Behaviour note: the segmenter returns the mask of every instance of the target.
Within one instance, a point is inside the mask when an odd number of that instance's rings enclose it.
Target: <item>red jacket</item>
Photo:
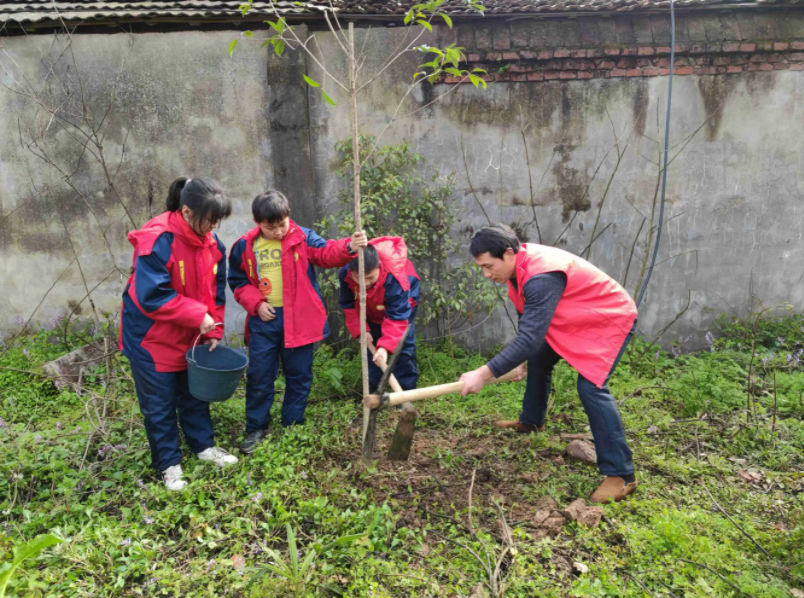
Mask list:
[[[419,297],[419,277],[409,259],[406,245],[402,237],[380,237],[369,242],[375,247],[380,257],[380,272],[378,280],[366,293],[366,321],[381,325],[382,336],[377,343],[377,348],[383,348],[393,353],[410,320],[414,317]],[[359,336],[359,286],[349,274],[348,268],[344,267],[339,274],[341,289],[339,303],[344,312],[347,328],[354,339]]]
[[[613,279],[586,260],[560,249],[536,244],[523,244],[516,256],[516,286],[508,282],[509,296],[519,313],[524,313],[524,284],[534,276],[549,272],[563,272],[567,278],[565,290],[556,308],[545,339],[553,349],[584,377],[599,387],[603,385],[626,338],[632,327],[637,316],[636,306],[626,291]]]
[[[328,268],[339,267],[348,263],[355,256],[350,251],[351,238],[325,241],[311,230],[301,227],[291,220],[288,232],[282,241],[282,259],[284,336],[286,348],[300,347],[324,339],[329,333],[326,312],[313,266]],[[233,247],[229,259],[229,285],[237,302],[245,309],[249,317],[256,316],[259,307],[266,299],[259,287],[256,256],[253,245],[260,234],[260,227],[255,227],[237,241]],[[246,341],[248,344],[248,316],[246,322]]]
[[[133,270],[123,294],[123,308],[121,314],[120,348],[131,361],[153,367],[160,373],[187,370],[186,352],[193,344],[205,315],[209,313],[216,322],[224,322],[226,266],[224,246],[212,232],[200,239],[177,212],[166,212],[149,221],[140,229],[129,233],[128,239],[134,248]],[[201,339],[222,338],[223,330],[221,325]]]

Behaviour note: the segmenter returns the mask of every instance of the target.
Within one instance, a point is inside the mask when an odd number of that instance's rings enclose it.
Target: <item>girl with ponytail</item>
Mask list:
[[[171,184],[166,203],[167,211],[146,223],[141,229],[129,233],[128,238],[134,248],[133,269],[124,291],[121,323],[120,348],[130,362],[154,466],[162,475],[168,490],[181,490],[186,484],[182,476],[177,417],[191,450],[201,459],[211,461],[222,467],[237,462],[237,458],[215,445],[208,404],[191,396],[188,389],[186,354],[199,334],[203,343],[212,345],[212,351],[222,337],[225,306],[226,249],[213,231],[221,221],[231,214],[231,203],[215,180],[178,178]]]

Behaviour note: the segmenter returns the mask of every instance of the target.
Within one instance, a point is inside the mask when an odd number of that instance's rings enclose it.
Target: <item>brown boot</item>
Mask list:
[[[626,483],[622,477],[613,476],[606,477],[604,481],[590,497],[590,502],[603,504],[622,500],[628,495],[634,492],[638,484],[636,480],[631,483]]]
[[[494,424],[495,427],[507,429],[512,429],[522,434],[542,432],[545,430],[545,426],[535,426],[523,423],[518,420],[503,421],[496,421]]]

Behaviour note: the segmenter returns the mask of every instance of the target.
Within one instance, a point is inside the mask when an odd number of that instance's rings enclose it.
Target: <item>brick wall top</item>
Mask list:
[[[670,20],[669,15],[625,15],[621,16],[535,19],[525,18],[511,22],[491,21],[459,25],[452,29],[439,25],[439,44],[444,45],[455,43],[470,52],[504,51],[517,49],[544,50],[583,48],[625,48],[645,46],[670,46]],[[727,13],[687,13],[676,16],[676,44],[719,46],[725,42],[766,44],[776,42],[804,41],[804,9],[789,8],[783,11],[738,11]]]

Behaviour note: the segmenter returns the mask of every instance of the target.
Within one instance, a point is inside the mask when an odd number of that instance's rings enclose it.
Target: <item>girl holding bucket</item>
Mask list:
[[[222,337],[225,305],[226,249],[212,230],[231,213],[231,203],[218,183],[212,180],[179,178],[171,184],[166,204],[167,211],[146,223],[141,229],[129,233],[128,238],[134,248],[133,269],[124,291],[121,321],[120,348],[130,362],[154,466],[162,475],[168,490],[181,490],[186,484],[182,477],[177,416],[191,450],[202,460],[211,461],[222,467],[237,462],[237,458],[215,445],[208,403],[195,398],[189,393],[186,354],[199,334],[212,351]]]

